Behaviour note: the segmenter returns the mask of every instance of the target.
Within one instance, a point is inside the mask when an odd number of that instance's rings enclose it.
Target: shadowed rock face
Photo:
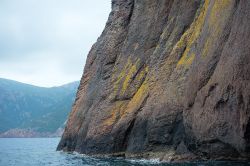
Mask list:
[[[174,159],[209,158],[214,159],[249,158],[250,144],[250,28],[250,1],[242,0],[142,0],[112,0],[112,12],[111,12],[104,31],[90,51],[78,91],[76,100],[68,120],[67,126],[57,150],[74,151],[87,154],[102,155],[123,154],[128,157],[159,157],[165,160]]]

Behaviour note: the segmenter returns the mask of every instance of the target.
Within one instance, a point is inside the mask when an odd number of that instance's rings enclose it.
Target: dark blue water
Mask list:
[[[112,159],[111,158],[107,159],[95,158],[77,154],[59,152],[55,151],[57,145],[59,141],[59,138],[0,138],[0,166],[61,166],[138,166],[162,165],[171,166],[231,166],[237,165],[241,166],[245,166],[250,165],[250,163],[228,162],[204,162],[194,163],[172,164],[160,164],[156,159],[155,161],[137,160]]]

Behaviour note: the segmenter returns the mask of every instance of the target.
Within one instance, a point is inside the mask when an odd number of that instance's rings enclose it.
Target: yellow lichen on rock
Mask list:
[[[224,21],[224,18],[229,14],[225,13],[226,9],[227,11],[233,3],[232,4],[232,0],[216,0],[213,5],[210,14],[211,12],[209,19],[210,28],[211,27],[213,27],[217,25],[220,21]],[[219,18],[221,19],[218,19]]]
[[[184,56],[179,60],[178,65],[191,65],[195,57],[195,55],[196,54],[192,53],[188,56]]]
[[[189,29],[184,33],[180,40],[176,45],[174,48],[175,49],[179,49],[177,48],[184,46],[182,45],[186,45],[186,48],[181,58],[177,64],[177,67],[183,66],[187,66],[191,65],[195,57],[195,55],[194,53],[190,53],[191,48],[193,45],[197,40],[200,35],[201,31],[205,21],[205,17],[206,17],[209,5],[210,0],[206,0],[201,10],[201,11],[196,19],[191,25]]]
[[[233,1],[231,0],[221,0],[219,1],[215,1],[212,7],[211,6],[211,10],[208,21],[209,29],[210,34],[205,43],[203,49],[202,53],[202,57],[206,57],[211,49],[212,46],[215,42],[216,39],[217,41],[221,33],[226,25],[226,23],[230,15],[231,14],[228,14],[231,9],[232,11],[233,5]],[[221,19],[218,19],[219,18]]]
[[[148,88],[149,88],[147,80],[145,80],[132,98],[129,102],[127,101],[117,101],[115,102],[115,106],[111,109],[110,113],[110,117],[104,120],[103,125],[106,126],[110,126],[114,124],[117,120],[122,118],[126,116],[123,115],[129,115],[127,114],[132,113],[140,108],[143,102],[148,95]],[[139,74],[138,79],[142,79],[148,71],[149,70],[147,66],[146,66],[143,71]]]
[[[117,94],[118,90],[120,87],[120,83],[121,81],[126,75],[127,70],[131,65],[132,64],[130,58],[128,58],[128,60],[126,64],[121,71],[120,71],[118,76],[116,78],[115,75],[117,71],[118,73],[118,69],[117,68],[113,69],[115,70],[114,73],[115,73],[112,77],[113,83],[114,81],[113,92],[111,96],[113,97]]]
[[[126,75],[123,76],[125,77],[122,85],[121,94],[124,94],[129,85],[129,84],[131,81],[133,76],[134,76],[138,69],[137,68],[138,62],[139,64],[139,59],[138,59],[135,64],[131,63],[130,59],[128,62],[128,67]]]
[[[117,103],[116,101],[114,105],[110,110],[110,116],[106,119],[103,121],[103,126],[110,126],[114,124],[117,120],[119,118],[120,114],[123,114],[123,112],[122,112],[125,108],[127,102],[125,101],[117,101]]]
[[[149,69],[149,68],[147,65],[140,73],[138,76],[139,77],[135,79],[140,80],[142,80],[144,76],[148,73]]]
[[[147,97],[148,93],[148,83],[149,82],[145,81],[144,82],[135,94],[131,100],[128,104],[127,108],[124,113],[124,115],[126,115],[133,112],[138,110],[141,106],[141,105],[146,97]]]
[[[120,94],[123,95],[125,93],[131,82],[138,69],[138,64],[139,66],[140,59],[137,59],[135,63],[132,63],[130,58],[128,58],[127,62],[123,69],[121,70],[119,74],[116,78],[113,75],[113,80],[116,79],[114,82],[113,95],[113,96],[117,94],[120,88]]]

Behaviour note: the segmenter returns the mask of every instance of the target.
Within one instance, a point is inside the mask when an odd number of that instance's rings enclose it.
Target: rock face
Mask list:
[[[128,157],[159,157],[165,160],[186,158],[215,159],[250,158],[250,22],[250,1],[240,0],[112,0],[112,10],[105,28],[102,34],[89,53],[77,96],[64,133],[57,150],[74,151],[82,153],[97,155],[124,155]]]

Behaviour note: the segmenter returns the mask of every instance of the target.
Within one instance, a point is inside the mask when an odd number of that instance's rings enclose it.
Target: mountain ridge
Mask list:
[[[4,79],[1,78],[0,81],[0,119],[0,132],[2,137],[15,136],[15,131],[18,138],[18,133],[29,133],[33,132],[33,134],[27,134],[27,136],[31,135],[36,136],[47,135],[52,134],[51,135],[59,129],[63,127],[63,124],[66,120],[67,115],[70,110],[75,97],[75,94],[79,84],[79,80],[74,82],[60,86],[47,88],[48,87],[40,87],[12,80]],[[48,134],[42,134],[43,132]],[[24,134],[22,137],[26,136]]]

